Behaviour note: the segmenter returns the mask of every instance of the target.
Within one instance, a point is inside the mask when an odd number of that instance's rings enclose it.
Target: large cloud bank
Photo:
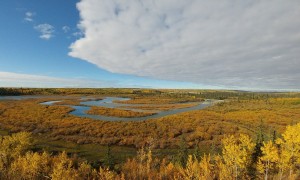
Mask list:
[[[228,0],[224,1],[210,0],[147,0],[143,1],[135,0],[82,0],[77,5],[81,19],[78,25],[85,35],[70,46],[70,56],[85,60],[111,72],[137,75],[169,80],[186,81],[195,83],[233,88],[280,89],[300,89],[300,1],[296,0],[286,1],[282,0],[264,1],[253,0],[237,1]]]

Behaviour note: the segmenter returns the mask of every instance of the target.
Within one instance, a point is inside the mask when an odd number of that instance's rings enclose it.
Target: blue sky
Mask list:
[[[80,30],[76,27],[79,20],[79,13],[75,6],[77,1],[69,0],[65,1],[57,0],[32,0],[28,1],[18,0],[5,0],[0,2],[0,20],[2,24],[0,31],[1,42],[0,43],[0,76],[2,74],[0,81],[0,86],[8,86],[53,87],[125,87],[158,88],[199,88],[200,86],[194,83],[161,80],[150,78],[144,78],[136,76],[109,72],[92,64],[77,58],[73,58],[68,55],[69,47],[76,39],[80,38]],[[41,33],[35,27],[41,24],[48,24],[54,27],[54,31],[51,38],[47,39],[40,38]],[[36,80],[30,80],[35,78],[36,75]],[[82,81],[86,83],[79,83]]]
[[[82,0],[78,1],[68,0],[1,0],[0,5],[0,18],[1,22],[0,35],[0,86],[57,87],[123,87],[168,88],[214,88],[256,90],[300,90],[300,73],[299,68],[300,44],[300,1],[295,1],[284,2],[279,0],[273,2],[248,0],[237,3],[227,0],[221,3],[217,1],[169,0],[140,1],[134,0],[125,1],[113,0]]]

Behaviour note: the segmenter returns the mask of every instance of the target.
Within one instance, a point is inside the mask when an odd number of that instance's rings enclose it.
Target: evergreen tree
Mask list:
[[[199,147],[199,143],[200,142],[196,141],[195,145],[196,143],[194,151],[194,155],[198,161],[199,159],[200,161],[201,156],[201,152]]]
[[[188,149],[185,141],[185,137],[183,136],[182,135],[180,142],[179,147],[176,158],[176,162],[182,166],[184,167],[186,165],[188,158]]]
[[[261,158],[262,154],[261,148],[263,145],[264,140],[265,142],[265,136],[263,130],[264,129],[263,120],[261,119],[260,125],[259,125],[257,134],[255,148],[253,156],[253,161],[255,164],[260,156]]]
[[[262,151],[261,149],[265,140],[265,136],[263,132],[263,127],[264,129],[262,118],[259,127],[258,125],[258,130],[256,136],[256,141],[253,154],[252,153],[252,158],[251,165],[248,170],[249,173],[252,178],[255,178],[256,176],[256,169],[255,165],[256,165],[259,159],[262,155]]]
[[[111,145],[109,144],[107,144],[107,150],[104,163],[109,169],[113,169],[115,162],[114,164],[114,159],[111,152]]]
[[[274,130],[272,136],[272,141],[274,144],[277,138],[277,132],[278,131]]]

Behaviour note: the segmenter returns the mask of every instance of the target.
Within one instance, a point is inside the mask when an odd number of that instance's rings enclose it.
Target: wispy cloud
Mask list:
[[[70,31],[70,27],[68,26],[63,26],[62,29],[64,33],[68,33]]]
[[[41,35],[39,37],[42,39],[47,40],[51,39],[54,35],[53,34],[55,30],[55,29],[52,25],[45,23],[46,24],[41,24],[34,26],[34,30],[35,29],[41,33]]]
[[[162,79],[193,82],[208,85],[224,86],[231,88],[240,88],[275,89],[279,88],[300,89],[300,73],[299,69],[300,63],[299,59],[300,55],[300,1],[284,1],[280,0],[266,1],[247,0],[238,2],[230,0],[219,1],[215,0],[161,0],[143,1],[95,0],[81,0],[77,5],[81,18],[79,25],[83,30],[84,36],[72,44],[70,53],[72,57],[80,58],[112,72],[151,77]]]
[[[79,38],[83,37],[84,33],[82,31],[78,31],[71,34],[76,38]]]
[[[28,12],[25,13],[25,15],[24,20],[28,22],[32,22],[33,21],[33,17],[34,17],[36,13],[28,11]]]
[[[196,84],[189,83],[160,81],[156,80],[153,83],[153,80],[145,79],[140,82],[134,79],[108,79],[107,77],[100,79],[91,79],[82,77],[66,78],[55,77],[40,75],[28,74],[22,73],[6,72],[0,71],[0,87],[35,87],[39,88],[54,87],[71,87],[100,88],[104,87],[127,88],[129,87],[134,88],[138,87],[139,88],[186,88],[187,86],[191,88],[198,88],[200,87]],[[209,88],[219,88],[217,87],[206,87]]]
[[[96,80],[85,79],[79,78],[80,79],[74,78],[60,78],[47,76],[35,75],[18,73],[8,72],[0,72],[0,87],[100,87],[115,86],[115,82]]]

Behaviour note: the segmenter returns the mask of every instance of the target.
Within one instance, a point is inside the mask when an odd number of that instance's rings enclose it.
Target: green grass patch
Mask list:
[[[108,146],[105,146],[97,144],[77,144],[72,142],[68,142],[61,140],[48,140],[41,137],[37,137],[39,138],[34,138],[36,139],[35,150],[40,151],[46,151],[52,153],[56,153],[64,151],[68,153],[69,154],[77,155],[77,156],[85,159],[89,162],[94,162],[98,161],[100,162],[104,162],[107,155]],[[115,146],[111,146],[111,153],[115,161],[115,163],[120,163],[126,161],[127,158],[134,157],[136,154],[136,150],[135,148],[127,147]]]
[[[0,134],[1,136],[5,136],[9,134],[9,132],[5,130],[0,129]]]

